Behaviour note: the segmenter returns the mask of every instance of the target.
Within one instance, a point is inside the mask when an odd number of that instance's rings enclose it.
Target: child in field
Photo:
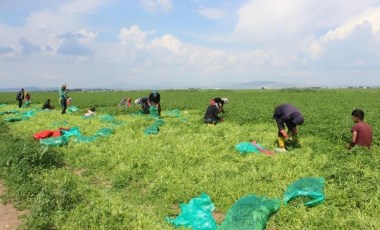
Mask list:
[[[297,130],[296,126],[298,125],[302,125],[304,122],[304,118],[296,107],[290,104],[283,104],[276,107],[274,112],[273,117],[276,121],[279,132],[278,133],[278,143],[279,149],[278,147],[277,151],[282,152],[286,151],[285,146],[285,141],[289,138],[288,134],[285,130],[285,124],[291,134],[293,142],[296,146],[299,146],[299,143],[297,135]]]
[[[362,146],[366,147],[370,149],[372,142],[372,130],[371,126],[366,123],[363,122],[364,118],[364,113],[363,111],[359,109],[355,109],[352,113],[352,118],[355,124],[352,128],[351,130],[352,134],[352,140],[348,146],[347,145],[348,150],[355,146]]]

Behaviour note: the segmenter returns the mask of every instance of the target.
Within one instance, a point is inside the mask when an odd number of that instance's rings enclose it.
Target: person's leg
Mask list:
[[[22,106],[22,99],[18,99],[19,104],[19,108],[23,107]]]
[[[157,104],[158,112],[158,113],[161,118],[161,108],[160,103]]]
[[[62,110],[61,114],[65,114],[66,112],[67,107],[66,100],[61,100],[61,104]]]
[[[295,124],[291,122],[287,122],[286,124],[290,133],[290,134],[292,138],[293,143],[296,145],[300,144],[299,143],[298,140],[297,131],[296,124]]]
[[[278,135],[278,147],[281,149],[285,149],[285,138],[281,132],[279,130]]]

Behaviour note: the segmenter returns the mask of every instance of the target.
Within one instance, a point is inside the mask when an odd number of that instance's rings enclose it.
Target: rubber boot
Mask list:
[[[278,137],[278,144],[279,148],[284,149],[285,149],[285,138],[283,137]]]

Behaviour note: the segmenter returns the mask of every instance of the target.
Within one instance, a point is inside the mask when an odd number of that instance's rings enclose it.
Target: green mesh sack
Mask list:
[[[250,142],[242,142],[236,145],[235,144],[235,148],[240,154],[253,153],[260,153],[260,149],[258,148]],[[259,147],[263,149],[265,149],[265,148],[258,144],[255,144]]]
[[[150,115],[153,117],[159,117],[159,113],[157,107],[152,105],[149,107]]]
[[[74,138],[74,142],[83,143],[89,143],[93,142],[98,138],[94,136],[78,136],[75,140]]]
[[[15,114],[20,112],[17,110],[9,110],[11,111],[0,112],[0,115],[7,114]]]
[[[29,119],[26,117],[13,117],[11,118],[6,118],[5,121],[10,122],[15,122]]]
[[[113,115],[103,115],[100,119],[101,121],[106,122],[114,122],[115,121],[115,117],[114,119]]]
[[[94,135],[94,136],[99,137],[106,137],[110,136],[113,132],[114,131],[110,128],[102,128],[97,131],[96,132]]]
[[[7,104],[0,104],[0,108],[7,106]]]
[[[26,112],[25,112],[21,115],[24,117],[31,117],[35,115],[37,113],[33,111],[28,111]]]
[[[159,128],[158,126],[153,124],[154,125],[152,125],[145,129],[144,133],[148,135],[151,134],[157,134],[159,132]]]
[[[54,137],[41,139],[39,142],[43,145],[51,147],[58,146],[63,146],[68,144],[68,141],[66,137],[62,136],[58,137]]]
[[[70,106],[66,109],[70,112],[77,112],[79,110],[78,107],[74,106]]]
[[[304,205],[309,207],[314,206],[323,202],[324,202],[325,198],[324,193],[324,186],[325,182],[324,178],[316,177],[305,177],[307,178],[302,178],[296,181],[292,184],[288,186],[284,194],[283,199],[284,203],[286,204],[291,200],[297,197],[306,197],[310,198],[309,201],[305,202]]]
[[[221,225],[219,226],[218,230],[245,230],[249,229],[256,230],[260,230],[265,229],[267,223],[271,215],[279,210],[281,201],[278,199],[272,199],[264,197],[259,197],[254,195],[250,195],[240,199],[228,210],[225,218]]]
[[[81,136],[81,132],[80,132],[78,127],[72,127],[74,128],[70,128],[69,130],[61,130],[62,136],[68,137],[75,136]]]
[[[162,119],[157,119],[154,123],[154,125],[161,126],[165,123]]]
[[[167,221],[177,227],[189,227],[195,230],[216,230],[216,222],[212,215],[212,211],[213,211],[215,207],[210,198],[207,194],[202,193],[199,197],[191,199],[188,204],[180,204],[181,212],[176,218],[166,218]]]

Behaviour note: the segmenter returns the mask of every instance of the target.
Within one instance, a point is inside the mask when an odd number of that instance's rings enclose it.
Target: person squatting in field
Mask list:
[[[129,98],[125,97],[126,98],[121,99],[120,103],[119,101],[118,107],[120,107],[124,105],[124,106],[129,107],[131,106],[131,100],[133,99]]]
[[[217,124],[218,122],[222,122],[224,119],[218,116],[218,114],[220,111],[219,107],[218,107],[217,103],[210,103],[210,104],[206,110],[205,114],[204,115],[204,123],[209,124]]]
[[[161,115],[161,110],[160,99],[160,95],[158,91],[153,91],[149,94],[148,99],[149,97],[149,102],[150,106],[155,106],[157,108],[158,114],[160,117]]]
[[[142,98],[138,98],[135,100],[135,104],[137,105],[141,105],[141,110],[142,110],[144,114],[148,114],[150,113],[149,108],[149,98],[147,97],[140,97]]]
[[[370,149],[372,142],[372,129],[370,125],[364,122],[364,113],[363,111],[359,109],[355,109],[352,113],[352,118],[355,124],[351,129],[352,135],[352,139],[350,143],[347,147],[349,149],[353,148],[355,146],[361,146],[366,147]]]
[[[88,108],[86,113],[84,115],[85,117],[89,117],[94,116],[96,115],[96,111],[95,107],[90,107],[92,108]]]
[[[66,113],[67,105],[67,91],[66,86],[67,88],[66,84],[63,84],[60,89],[59,92],[60,102],[62,110],[61,114],[65,114]]]
[[[25,107],[29,107],[31,102],[31,96],[29,92],[25,92],[25,96],[24,97],[25,101],[24,105]]]
[[[50,110],[54,109],[54,105],[53,107],[50,103],[52,102],[50,101],[52,100],[48,99],[47,100],[43,106],[42,107],[43,110]]]
[[[220,112],[225,113],[225,112],[223,108],[224,104],[227,104],[229,102],[228,98],[213,98],[212,100],[211,98],[210,105],[214,104],[218,107],[219,111]]]
[[[278,133],[278,141],[279,151],[286,151],[285,146],[285,141],[289,138],[288,134],[285,130],[285,123],[288,130],[288,131],[292,137],[294,144],[299,145],[299,143],[297,135],[297,130],[296,126],[298,125],[302,125],[304,122],[304,118],[296,107],[290,104],[281,104],[276,107],[274,112],[273,117],[276,121],[279,132]]]
[[[21,109],[23,102],[25,94],[24,96],[24,90],[23,88],[17,93],[16,99],[18,102],[19,109],[20,107]]]

